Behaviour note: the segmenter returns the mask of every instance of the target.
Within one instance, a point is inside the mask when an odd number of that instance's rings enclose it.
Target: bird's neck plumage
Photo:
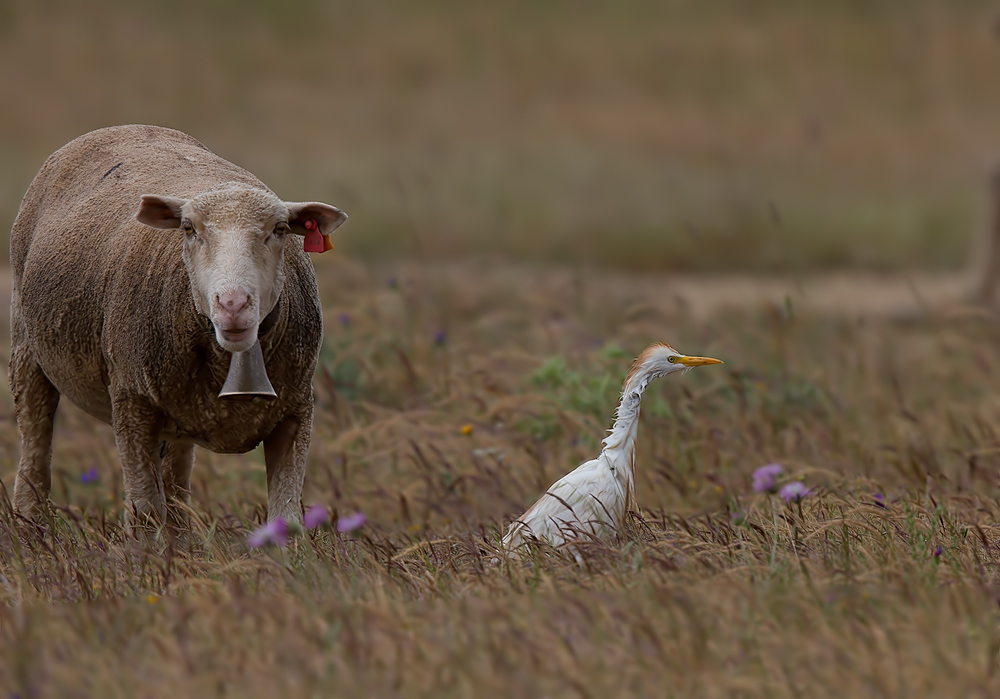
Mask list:
[[[660,375],[642,366],[635,366],[630,372],[624,384],[621,397],[615,413],[615,422],[607,437],[603,441],[604,449],[602,455],[608,462],[625,491],[631,505],[634,489],[635,443],[640,412],[641,397],[649,383]]]

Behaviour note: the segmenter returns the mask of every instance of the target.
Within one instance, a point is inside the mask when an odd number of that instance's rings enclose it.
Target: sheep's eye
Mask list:
[[[182,228],[186,234],[190,236],[194,235],[195,231],[193,226],[190,221],[186,220],[182,222]]]
[[[288,225],[282,222],[277,224],[274,229],[274,234],[281,236],[287,233],[289,229]]]

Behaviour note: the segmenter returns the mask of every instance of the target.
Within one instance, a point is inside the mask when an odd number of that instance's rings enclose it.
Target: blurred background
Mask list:
[[[0,218],[5,239],[21,196],[47,155],[74,137],[100,126],[139,122],[186,130],[220,155],[254,172],[284,199],[322,199],[348,210],[352,221],[337,234],[340,252],[364,261],[492,256],[634,270],[773,271],[844,268],[953,270],[964,265],[985,208],[985,182],[998,158],[1000,136],[999,39],[996,4],[971,0],[743,1],[722,3],[627,0],[619,2],[548,1],[474,2],[189,0],[0,0]]]

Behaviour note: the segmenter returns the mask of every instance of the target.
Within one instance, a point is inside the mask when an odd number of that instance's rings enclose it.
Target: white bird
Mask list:
[[[507,552],[531,539],[543,539],[555,547],[569,541],[595,537],[607,541],[615,540],[622,530],[627,514],[634,506],[635,445],[642,394],[651,381],[667,374],[709,364],[722,364],[719,359],[685,356],[664,343],[654,343],[645,349],[635,361],[625,379],[613,426],[604,441],[600,457],[586,462],[556,482],[519,518],[511,524],[502,542],[502,549]]]

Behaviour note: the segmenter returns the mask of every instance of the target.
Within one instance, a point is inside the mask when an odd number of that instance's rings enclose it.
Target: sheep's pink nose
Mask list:
[[[217,296],[217,301],[229,314],[234,315],[238,314],[247,304],[248,300],[248,294],[237,292],[228,292]]]

